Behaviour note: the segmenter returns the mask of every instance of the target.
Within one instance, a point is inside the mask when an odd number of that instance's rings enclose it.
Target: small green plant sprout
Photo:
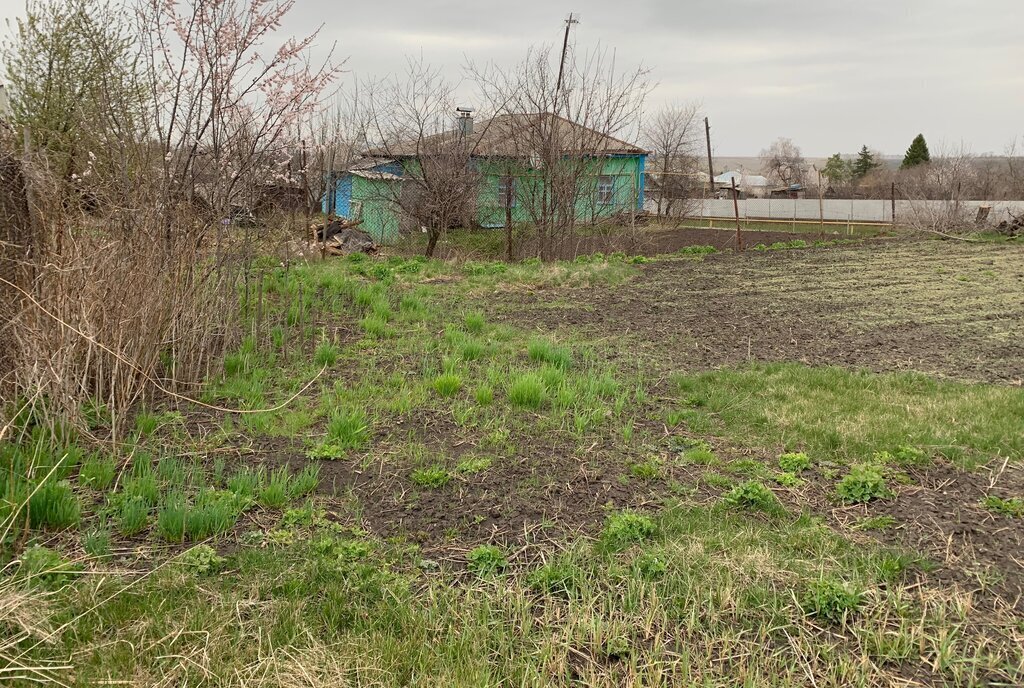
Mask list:
[[[372,338],[381,339],[389,338],[394,334],[392,328],[390,328],[386,320],[374,315],[370,315],[363,318],[360,322],[360,326],[366,334]]]
[[[468,458],[460,462],[456,467],[456,472],[466,475],[476,474],[486,470],[492,465],[493,461],[491,457],[475,457]]]
[[[482,576],[494,574],[505,569],[508,564],[507,558],[502,549],[493,545],[481,545],[471,550],[467,555],[468,569]]]
[[[136,415],[135,422],[136,433],[141,437],[147,436],[151,434],[156,430],[160,423],[160,416],[145,410],[142,410]]]
[[[664,558],[652,553],[644,553],[635,560],[632,567],[634,574],[640,578],[647,580],[654,580],[663,577],[669,568]]]
[[[227,488],[241,500],[251,500],[255,498],[265,479],[265,475],[262,468],[253,468],[249,466],[243,466],[239,471],[229,478],[227,482]]]
[[[538,593],[566,598],[570,598],[576,593],[580,586],[582,576],[581,572],[577,567],[567,563],[547,563],[530,573],[527,578],[527,583],[531,589]]]
[[[645,460],[631,465],[629,470],[631,475],[636,478],[644,480],[654,480],[662,477],[662,473],[663,461],[658,457],[650,457]]]
[[[1011,518],[1024,518],[1024,499],[1018,497],[1002,498],[992,495],[988,495],[982,500],[981,505],[986,509],[994,513]]]
[[[535,373],[526,373],[516,377],[508,387],[507,396],[512,405],[526,409],[537,410],[544,404],[547,398],[546,388],[543,379]]]
[[[451,478],[450,473],[442,466],[436,465],[425,468],[415,469],[410,474],[410,480],[416,484],[424,487],[435,488],[440,488],[447,484]]]
[[[891,454],[892,461],[901,465],[910,466],[922,466],[930,463],[930,458],[926,452],[918,447],[904,445],[896,448]]]
[[[805,615],[835,624],[843,623],[857,612],[864,600],[864,593],[848,583],[832,577],[825,577],[810,584],[800,600],[800,605]]]
[[[476,361],[483,357],[486,351],[486,346],[480,340],[473,338],[468,338],[461,344],[460,357],[465,361]]]
[[[770,514],[779,514],[783,512],[783,508],[771,490],[758,480],[750,480],[735,487],[723,496],[723,503],[730,508],[761,511]]]
[[[184,551],[178,558],[178,563],[200,576],[215,573],[224,567],[226,559],[218,555],[210,545],[201,544]]]
[[[853,530],[874,531],[883,531],[894,527],[897,522],[895,518],[889,515],[880,515],[862,519],[852,526]]]
[[[480,334],[484,329],[486,322],[484,315],[477,311],[476,311],[465,314],[464,321],[465,328],[469,333]]]
[[[809,469],[811,465],[811,461],[807,454],[800,452],[790,452],[782,454],[779,458],[779,465],[782,471],[794,474],[798,474],[803,471]]]
[[[320,367],[329,367],[334,365],[338,359],[339,353],[338,347],[332,341],[324,340],[317,347],[314,354],[314,363]]]
[[[645,515],[629,511],[625,511],[611,515],[607,520],[602,535],[603,539],[611,546],[617,548],[626,546],[646,540],[653,536],[657,531],[657,526],[651,518]]]
[[[458,393],[462,387],[462,380],[460,376],[454,373],[444,373],[434,378],[432,385],[436,393],[442,397],[451,397]]]
[[[848,473],[837,483],[836,492],[840,500],[846,503],[867,503],[873,500],[889,497],[891,494],[887,486],[885,478],[876,467],[866,464],[853,465]]]
[[[778,485],[785,487],[798,487],[804,484],[806,481],[794,473],[783,471],[774,474],[773,479]]]

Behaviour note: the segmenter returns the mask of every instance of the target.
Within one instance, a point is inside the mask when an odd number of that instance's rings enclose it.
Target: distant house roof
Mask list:
[[[759,175],[747,175],[738,171],[728,171],[715,177],[713,181],[717,184],[731,185],[734,178],[738,187],[746,187],[750,188],[757,187],[769,187],[769,181],[766,177]]]
[[[401,181],[403,178],[399,175],[390,172],[370,170],[349,170],[352,175],[367,179],[389,181]]]
[[[561,154],[606,155],[646,155],[647,150],[551,113],[499,115],[473,124],[474,131],[465,137],[466,144],[472,146],[471,156],[480,157],[528,157],[537,154],[546,144],[554,127]],[[463,140],[463,135],[457,128],[417,140],[398,143],[368,150],[365,154],[370,157],[416,157]]]

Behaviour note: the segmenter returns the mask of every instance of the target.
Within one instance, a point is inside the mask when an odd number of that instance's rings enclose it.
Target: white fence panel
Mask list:
[[[740,217],[783,220],[819,220],[819,199],[744,199],[738,201]],[[891,200],[857,199],[852,200],[834,199],[824,199],[821,212],[825,220],[863,222],[892,222]],[[1024,214],[1024,201],[961,201],[959,205],[973,216],[981,205],[991,206],[990,221],[994,222],[1009,219],[1009,210],[1018,215]],[[910,221],[917,215],[936,214],[949,207],[949,201],[918,201],[898,200],[896,204],[897,221]],[[729,199],[707,199],[695,205],[694,214],[699,217],[728,218],[734,215],[733,201]]]

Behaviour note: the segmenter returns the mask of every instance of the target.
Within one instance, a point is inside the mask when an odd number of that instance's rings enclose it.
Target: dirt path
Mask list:
[[[877,242],[853,246],[713,255],[704,260],[664,260],[645,265],[640,276],[626,288],[557,288],[495,295],[491,308],[503,319],[540,330],[581,328],[595,338],[628,338],[633,350],[678,368],[699,369],[748,361],[794,361],[863,367],[877,371],[916,370],[940,377],[1021,385],[1024,378],[1024,245],[923,241]]]

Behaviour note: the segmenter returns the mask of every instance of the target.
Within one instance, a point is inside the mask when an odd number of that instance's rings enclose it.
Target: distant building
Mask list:
[[[506,216],[511,216],[513,223],[528,223],[539,214],[536,205],[545,196],[536,148],[523,139],[530,133],[557,126],[560,156],[583,159],[592,169],[585,174],[575,200],[576,214],[580,222],[608,218],[624,212],[635,212],[644,208],[646,150],[571,121],[551,114],[506,114],[474,125],[470,116],[463,112],[459,119],[459,128],[422,139],[366,151],[361,159],[345,170],[332,173],[323,202],[323,211],[351,220],[362,220],[361,226],[377,241],[388,242],[397,239],[400,227],[400,210],[395,202],[402,185],[420,173],[420,151],[451,145],[471,146],[470,162],[481,174],[473,223],[489,228],[504,227]]]
[[[762,198],[768,196],[770,185],[769,181],[766,177],[759,175],[749,175],[739,171],[728,171],[714,177],[715,190],[731,190],[734,179],[739,192],[746,197]]]

